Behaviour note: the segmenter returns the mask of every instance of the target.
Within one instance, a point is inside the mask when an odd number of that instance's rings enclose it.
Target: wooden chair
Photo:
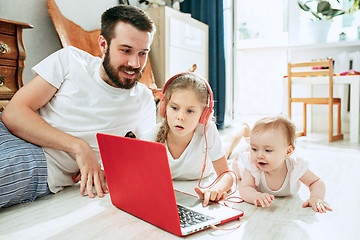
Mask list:
[[[102,54],[99,47],[98,42],[98,38],[100,35],[100,29],[89,31],[84,30],[83,28],[65,17],[63,15],[56,4],[55,0],[47,0],[48,12],[53,22],[56,31],[59,37],[61,43],[63,47],[72,46],[76,47],[85,51],[95,56],[102,57]],[[138,81],[148,86],[152,91],[154,96],[154,100],[157,102],[161,93],[161,89],[156,86],[150,62],[149,57],[142,75],[142,78]]]
[[[303,102],[303,131],[297,134],[297,136],[306,136],[306,110],[307,104],[325,104],[329,106],[329,142],[331,142],[343,139],[343,134],[341,134],[341,98],[333,98],[333,59],[328,59],[330,60],[315,62],[292,63],[288,63],[288,114],[291,120],[291,106],[293,102]],[[329,78],[329,96],[324,98],[317,98],[313,97],[305,98],[292,98],[292,90],[293,78],[297,78],[305,81],[313,76],[315,77],[321,76]],[[333,105],[338,105],[337,124],[337,133],[335,136],[333,133]]]

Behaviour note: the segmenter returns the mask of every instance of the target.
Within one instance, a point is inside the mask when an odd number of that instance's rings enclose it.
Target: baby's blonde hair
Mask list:
[[[166,87],[165,92],[163,98],[164,102],[160,103],[165,105],[162,106],[166,108],[166,107],[171,98],[172,94],[178,90],[190,89],[194,91],[199,100],[202,105],[203,109],[208,105],[209,99],[209,92],[207,87],[204,81],[201,77],[196,74],[188,72],[183,72],[185,73],[180,74],[176,77],[170,80],[171,81]],[[156,138],[156,142],[164,143],[166,139],[169,130],[169,126],[166,118],[164,118]]]
[[[262,132],[269,129],[281,128],[286,136],[289,145],[295,145],[295,135],[296,129],[295,125],[290,119],[283,115],[278,115],[274,116],[268,116],[261,119],[257,121],[253,127],[251,132],[253,133]]]

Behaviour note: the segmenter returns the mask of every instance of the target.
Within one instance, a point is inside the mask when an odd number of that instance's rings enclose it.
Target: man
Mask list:
[[[142,10],[126,5],[121,5],[109,9],[103,13],[101,20],[101,34],[98,40],[103,55],[102,60],[73,47],[64,48],[54,53],[33,68],[37,76],[16,93],[1,115],[0,128],[0,207],[7,206],[26,201],[32,201],[51,192],[55,193],[65,187],[81,180],[80,192],[83,196],[86,189],[90,198],[94,198],[93,185],[98,196],[101,197],[108,192],[100,163],[100,157],[95,134],[99,132],[123,136],[130,132],[139,137],[147,130],[155,126],[155,105],[151,91],[144,85],[138,82],[147,59],[155,29],[153,22]]]

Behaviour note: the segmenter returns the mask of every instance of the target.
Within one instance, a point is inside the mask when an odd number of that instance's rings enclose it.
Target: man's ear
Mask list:
[[[286,158],[290,157],[294,151],[295,150],[295,146],[291,144],[290,144],[287,149],[286,156]]]
[[[104,36],[102,35],[100,35],[98,39],[98,43],[101,51],[104,56],[106,52],[107,51],[108,45],[106,40]]]

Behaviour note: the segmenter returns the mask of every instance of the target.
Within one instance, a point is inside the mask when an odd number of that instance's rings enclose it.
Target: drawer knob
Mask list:
[[[8,48],[7,44],[6,44],[2,42],[0,42],[0,53],[7,53],[9,49]]]
[[[6,76],[0,76],[0,87],[4,85],[5,83]]]

